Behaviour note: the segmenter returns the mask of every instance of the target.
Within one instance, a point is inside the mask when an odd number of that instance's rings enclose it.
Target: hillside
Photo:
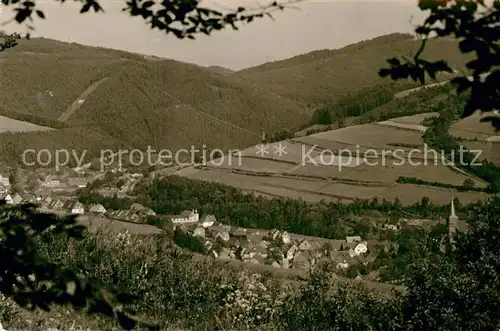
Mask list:
[[[361,42],[336,50],[320,50],[301,55],[288,59],[269,63],[239,71],[236,75],[259,84],[269,86],[270,90],[284,96],[298,101],[307,105],[314,105],[334,103],[340,98],[350,94],[354,94],[360,90],[371,87],[376,84],[384,83],[394,91],[403,90],[416,85],[410,82],[402,82],[394,83],[388,79],[383,81],[378,75],[379,69],[387,66],[386,59],[396,56],[410,56],[416,52],[419,46],[419,41],[414,40],[411,35],[403,34],[392,34]],[[449,40],[431,40],[423,54],[424,58],[431,60],[446,59],[458,71],[465,70],[463,56],[459,51],[456,42]]]
[[[7,84],[0,87],[0,115],[44,126],[65,130],[57,132],[40,132],[28,136],[20,133],[3,135],[0,139],[15,144],[19,141],[24,141],[24,147],[43,145],[48,148],[60,146],[62,142],[75,142],[75,147],[82,149],[89,147],[87,142],[76,142],[75,131],[86,132],[89,141],[104,141],[106,146],[119,144],[142,148],[150,145],[156,148],[189,149],[191,145],[224,148],[235,148],[254,144],[259,141],[263,131],[271,132],[300,125],[310,117],[310,112],[301,105],[261,88],[247,84],[239,79],[221,75],[195,65],[169,60],[148,61],[142,56],[119,51],[78,45],[43,39],[22,40],[20,46],[3,53],[0,58],[2,77]],[[94,151],[100,144],[89,148]]]
[[[424,142],[423,135],[427,128],[420,123],[426,118],[434,114],[418,114],[367,124],[357,125],[273,143],[263,152],[258,146],[244,150],[240,156],[226,157],[223,162],[215,161],[208,163],[206,167],[187,167],[172,174],[184,177],[216,182],[233,186],[268,197],[279,196],[301,199],[311,202],[328,201],[339,201],[348,202],[373,199],[393,201],[397,198],[404,206],[420,202],[423,197],[428,197],[435,204],[446,204],[452,194],[465,204],[483,199],[490,194],[484,191],[489,184],[478,177],[454,167],[443,163],[432,154],[424,154]],[[467,181],[471,182],[474,189],[463,189]],[[497,151],[499,145],[489,147]],[[485,142],[477,141],[484,148]]]

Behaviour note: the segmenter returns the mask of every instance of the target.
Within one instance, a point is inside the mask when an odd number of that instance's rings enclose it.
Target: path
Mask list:
[[[62,113],[58,119],[58,120],[62,122],[66,122],[73,113],[78,109],[79,109],[87,97],[100,85],[109,79],[109,76],[98,81],[93,83],[84,90],[67,109]]]

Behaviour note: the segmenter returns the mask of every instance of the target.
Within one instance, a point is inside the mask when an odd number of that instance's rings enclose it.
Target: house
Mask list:
[[[144,208],[140,213],[146,216],[154,216],[156,215],[156,211],[155,213],[151,208]]]
[[[18,205],[19,204],[23,201],[23,199],[20,195],[16,193],[14,196],[11,196],[9,193],[5,198],[6,204]]]
[[[24,201],[32,203],[36,201],[37,200],[35,195],[28,193],[24,194],[23,194],[22,198]]]
[[[313,249],[311,248],[313,247],[307,240],[303,240],[299,246],[298,248],[302,251],[307,250]]]
[[[13,197],[9,194],[7,194],[4,198],[4,199],[7,205],[8,204],[13,204]]]
[[[216,223],[216,219],[214,215],[205,215],[201,220],[200,222],[203,227],[206,228],[211,227]]]
[[[332,250],[337,251],[343,251],[345,249],[344,247],[346,243],[346,241],[344,240],[333,240],[332,243]]]
[[[90,206],[89,211],[90,213],[95,214],[105,214],[106,212],[106,210],[102,204],[94,204]]]
[[[349,267],[349,265],[350,257],[348,253],[344,251],[330,251],[330,258],[334,263],[335,264],[337,269],[345,269]]]
[[[257,246],[252,249],[253,254],[254,253],[256,254],[253,256],[258,255],[262,257],[265,258],[268,256],[267,251],[267,249],[260,246]]]
[[[292,260],[293,259],[295,254],[298,249],[298,248],[295,244],[293,245],[288,249],[286,253],[286,257],[288,260]]]
[[[277,268],[281,268],[281,266],[277,261],[273,261],[271,265],[273,267]]]
[[[361,242],[362,241],[360,236],[348,236],[346,237],[346,241],[349,245],[350,244],[357,242]]]
[[[137,203],[134,203],[130,206],[130,210],[134,212],[139,212],[145,209],[145,207],[141,204]]]
[[[205,229],[202,227],[197,227],[193,232],[193,236],[196,237],[200,237],[204,238],[206,233],[205,234]]]
[[[290,268],[289,267],[289,260],[287,258],[283,258],[282,261],[282,267],[286,269]]]
[[[215,240],[220,239],[225,242],[229,241],[230,237],[229,233],[226,231],[216,231],[214,237]]]
[[[10,187],[11,184],[10,183],[9,175],[7,174],[0,174],[0,185],[3,185],[5,187]]]
[[[199,220],[199,215],[197,211],[198,210],[194,210],[188,211],[190,210],[186,210],[181,213],[182,214],[176,215],[170,215],[168,216],[174,225],[178,224],[197,223]]]
[[[73,203],[72,203],[70,211],[73,214],[84,214],[84,208],[83,204],[77,201]]]
[[[64,201],[57,199],[52,201],[51,202],[48,207],[49,209],[54,210],[61,210],[63,209],[65,205]]]
[[[277,229],[274,229],[270,231],[269,237],[273,240],[275,240],[280,237],[281,233],[282,232]]]
[[[293,267],[296,268],[306,269],[310,267],[309,255],[307,251],[304,252],[296,257],[295,257],[292,263]]]
[[[246,229],[240,228],[234,228],[232,232],[231,231],[231,236],[237,239],[242,240],[247,240],[247,236],[248,236]]]
[[[354,250],[357,255],[360,255],[366,253],[368,251],[367,242],[365,241],[362,242],[357,244]]]
[[[261,265],[265,264],[265,258],[263,258],[263,257],[259,255],[255,255],[249,262],[255,264],[263,264]]]
[[[281,235],[282,242],[286,245],[290,243],[291,241],[291,237],[289,233],[285,231],[283,231]]]
[[[68,179],[68,186],[72,187],[85,188],[87,185],[86,179],[77,177],[73,177]]]

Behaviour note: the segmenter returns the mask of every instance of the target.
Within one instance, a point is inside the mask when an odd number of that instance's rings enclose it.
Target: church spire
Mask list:
[[[452,195],[451,200],[451,207],[450,218],[455,218],[457,217],[455,211],[454,201],[454,197]]]

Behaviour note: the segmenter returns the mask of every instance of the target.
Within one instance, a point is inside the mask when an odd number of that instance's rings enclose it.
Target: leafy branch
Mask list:
[[[458,0],[452,1],[420,0],[419,5],[421,10],[430,11],[429,15],[422,25],[416,28],[415,32],[422,40],[420,49],[413,58],[403,62],[397,58],[392,58],[387,61],[391,67],[381,69],[379,73],[383,78],[389,76],[395,80],[406,79],[410,78],[424,84],[426,75],[434,80],[439,72],[453,72],[447,62],[442,60],[432,62],[422,59],[421,56],[427,42],[431,38],[439,38],[452,37],[459,40],[459,48],[462,53],[475,53],[475,58],[466,63],[466,67],[472,72],[471,77],[462,76],[452,79],[451,83],[455,85],[457,93],[470,92],[470,96],[465,105],[462,117],[468,117],[478,110],[485,112],[489,112],[500,109],[500,24],[500,0],[494,0],[492,4],[486,4],[484,0]],[[482,119],[483,122],[491,122],[497,131],[500,130],[500,116],[489,116]]]

